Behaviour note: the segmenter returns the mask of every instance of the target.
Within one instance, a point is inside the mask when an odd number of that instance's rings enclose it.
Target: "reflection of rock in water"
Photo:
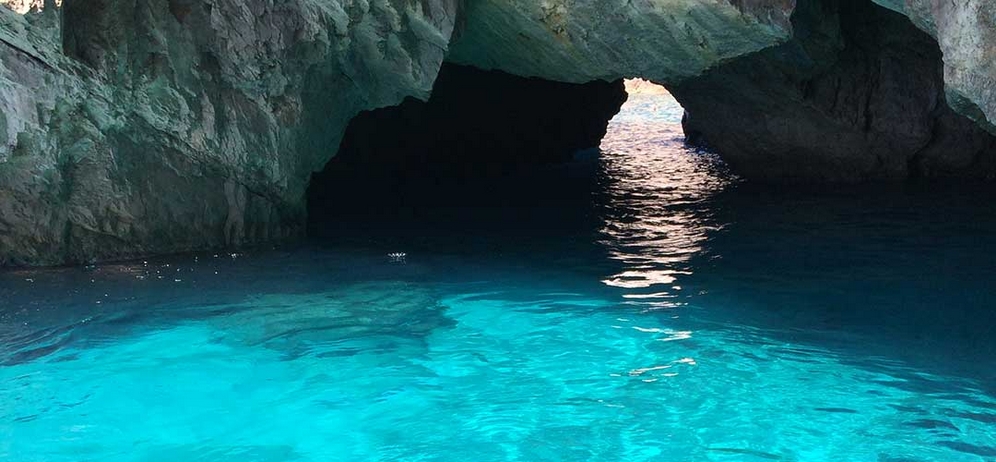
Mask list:
[[[445,316],[437,295],[424,287],[396,281],[386,281],[343,286],[321,293],[264,295],[232,307],[232,314],[214,320],[219,330],[219,341],[236,343],[248,346],[263,346],[281,351],[291,359],[306,355],[327,356],[348,355],[360,350],[379,349],[393,349],[400,343],[419,341],[435,329],[452,325],[453,321]]]

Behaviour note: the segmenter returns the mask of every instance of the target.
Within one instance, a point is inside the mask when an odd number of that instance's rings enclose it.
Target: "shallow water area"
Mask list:
[[[0,271],[0,461],[63,461],[590,460],[759,461],[980,461],[996,459],[996,315],[992,286],[996,269],[988,251],[996,242],[996,202],[989,187],[856,187],[843,192],[774,190],[744,185],[712,155],[683,146],[679,105],[661,95],[633,95],[611,126],[600,156],[524,174],[522,178],[480,186],[452,203],[420,206],[342,221],[327,237],[299,247],[241,253],[187,255],[84,268]]]

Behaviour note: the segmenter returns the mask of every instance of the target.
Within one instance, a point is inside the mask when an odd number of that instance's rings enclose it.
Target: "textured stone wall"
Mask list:
[[[453,44],[449,60],[486,69],[498,69],[518,75],[578,83],[598,79],[610,81],[623,77],[642,77],[659,82],[672,82],[697,75],[717,63],[771,46],[789,38],[791,31],[790,17],[796,4],[793,0],[476,0],[467,4],[467,18],[462,33]]]
[[[773,181],[853,181],[948,177],[987,179],[996,176],[996,138],[968,118],[955,112],[948,103],[942,54],[935,40],[901,15],[866,2],[826,0],[801,0],[795,15],[795,37],[787,43],[721,65],[673,87],[674,93],[689,113],[685,127],[719,151],[738,171],[752,178]]]
[[[959,112],[973,119],[996,135],[996,2],[989,0],[874,0],[879,4],[908,16],[916,25],[936,38],[943,55],[945,89],[949,103]]]
[[[20,14],[25,14],[33,10],[41,10],[44,6],[44,0],[6,0],[2,5]]]
[[[479,52],[500,57],[525,34],[538,42],[520,53],[543,77],[578,82],[645,72],[652,76],[690,75],[721,60],[762,48],[785,38],[791,2],[704,2],[688,0],[625,2],[502,2],[446,0],[215,0],[70,0],[61,8],[22,16],[0,7],[0,155],[0,264],[47,264],[85,261],[273,241],[302,234],[307,179],[333,156],[349,120],[360,111],[396,104],[409,96],[425,99],[447,52],[456,61]],[[523,33],[500,28],[510,18],[527,21],[511,24]],[[450,52],[455,29],[462,40]],[[509,70],[530,73],[529,67],[513,66]]]
[[[348,121],[357,112],[398,103],[406,96],[426,97],[436,76],[457,17],[458,0],[406,1],[368,0],[270,2],[263,0],[224,0],[209,2],[189,0],[72,0],[57,15],[50,11],[23,16],[0,7],[0,180],[0,264],[48,264],[134,256],[277,240],[303,234],[307,179],[333,155]]]

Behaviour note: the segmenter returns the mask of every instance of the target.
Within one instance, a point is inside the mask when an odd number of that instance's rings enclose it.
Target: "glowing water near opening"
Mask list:
[[[635,95],[613,123],[600,161],[541,172],[539,186],[520,183],[499,193],[510,202],[482,209],[418,214],[419,219],[371,224],[331,245],[249,255],[203,255],[99,267],[90,273],[78,269],[0,272],[0,460],[60,461],[595,460],[976,461],[996,458],[996,318],[991,285],[996,269],[986,250],[996,242],[990,193],[863,191],[845,194],[777,193],[744,189],[710,156],[683,148],[673,101]],[[386,256],[399,250],[408,253],[404,264]],[[533,195],[516,203],[523,187]]]

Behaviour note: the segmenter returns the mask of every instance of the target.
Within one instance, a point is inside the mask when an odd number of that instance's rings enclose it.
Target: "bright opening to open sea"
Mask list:
[[[342,218],[306,246],[245,253],[188,255],[88,268],[13,270],[0,273],[0,461],[153,461],[806,461],[950,462],[996,460],[996,195],[989,189],[960,185],[845,187],[822,191],[752,187],[734,178],[713,155],[684,147],[679,123],[681,108],[666,96],[639,94],[613,120],[599,156],[581,155],[569,165],[437,191],[413,191],[410,205],[369,208]]]

